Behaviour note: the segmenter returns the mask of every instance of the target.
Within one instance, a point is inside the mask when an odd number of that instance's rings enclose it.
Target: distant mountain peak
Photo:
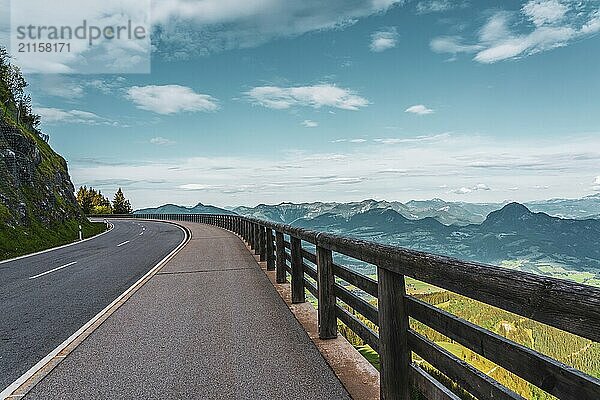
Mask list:
[[[491,225],[489,224],[513,224],[520,220],[524,220],[524,217],[528,217],[534,215],[525,205],[515,202],[511,202],[500,209],[489,214],[483,224]]]
[[[520,203],[516,202],[511,202],[507,204],[504,207],[498,211],[503,212],[509,212],[514,214],[515,213],[522,215],[523,214],[531,213],[531,211],[524,205]]]
[[[227,215],[236,214],[235,212],[217,207],[200,203],[193,207],[182,206],[169,203],[155,208],[149,208],[137,210],[134,211],[134,214],[223,214]]]

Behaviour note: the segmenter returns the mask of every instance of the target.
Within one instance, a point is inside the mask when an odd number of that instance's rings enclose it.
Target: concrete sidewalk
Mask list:
[[[26,395],[26,399],[166,399],[349,399],[349,395],[240,239],[234,235],[218,228],[200,224],[184,223],[192,232],[192,238],[186,247],[127,301],[46,377]]]

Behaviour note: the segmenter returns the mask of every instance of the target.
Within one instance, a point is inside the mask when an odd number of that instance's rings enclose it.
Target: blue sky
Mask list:
[[[476,202],[586,196],[600,191],[600,1],[543,0],[521,1],[450,1],[345,0],[290,2],[271,0],[243,1],[195,1],[173,0],[153,3],[153,34],[152,74],[109,75],[27,74],[36,111],[43,116],[43,130],[51,135],[51,145],[68,160],[74,185],[91,185],[110,195],[120,185],[137,208],[167,203],[229,205],[309,201],[350,201],[370,198],[402,201],[431,198]]]

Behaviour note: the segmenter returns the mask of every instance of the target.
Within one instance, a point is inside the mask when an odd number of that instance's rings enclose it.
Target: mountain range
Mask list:
[[[321,202],[309,203],[283,203],[276,205],[268,205],[262,204],[255,207],[234,207],[229,209],[237,214],[289,224],[294,224],[297,220],[314,218],[320,215],[328,213],[335,214],[345,218],[349,218],[356,214],[378,209],[389,209],[395,211],[408,219],[415,220],[431,217],[446,225],[465,225],[482,223],[491,212],[498,210],[510,203],[482,203],[448,202],[440,199],[424,200],[414,200],[404,203],[398,202],[378,201],[370,199],[359,202],[341,203],[332,202],[328,203]],[[556,199],[524,203],[530,210],[536,212],[543,212],[553,216],[569,219],[579,219],[600,218],[600,193],[578,199]]]
[[[154,208],[150,208],[135,210],[133,214],[217,214],[234,215],[234,212],[210,205],[206,205],[199,203],[192,207],[181,206],[172,204],[167,204]]]
[[[200,204],[193,207],[183,207],[170,204],[152,209],[139,210],[135,213],[197,213],[236,214],[323,231],[352,236],[397,246],[548,275],[572,279],[594,285],[600,285],[600,199],[600,194],[577,199],[557,199],[527,203],[497,203],[475,204],[459,202],[448,202],[438,199],[419,201],[410,201],[406,203],[370,200],[348,203],[283,203],[276,205],[259,205],[255,207],[233,207],[226,209]],[[370,273],[374,268],[351,260],[343,260],[365,273]]]
[[[506,266],[548,275],[563,275],[570,271],[577,271],[586,274],[584,279],[600,282],[600,219],[577,220],[554,217],[544,213],[534,213],[522,204],[511,203],[498,210],[490,213],[482,224],[471,224],[463,226],[453,225],[448,226],[431,217],[416,220],[412,220],[391,209],[373,209],[356,214],[348,218],[331,213],[322,214],[316,217],[297,220],[294,224],[305,228],[352,236],[407,248],[455,257],[462,259]]]

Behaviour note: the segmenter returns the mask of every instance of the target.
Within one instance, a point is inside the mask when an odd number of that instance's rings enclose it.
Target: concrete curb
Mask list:
[[[11,399],[19,399],[23,397],[37,384],[46,376],[75,349],[107,319],[131,297],[136,292],[186,246],[192,236],[191,231],[187,228],[179,224],[168,221],[155,221],[157,222],[168,223],[179,227],[184,233],[184,238],[180,244],[149,271],[105,308],[101,311],[72,335],[0,393],[0,400]]]

